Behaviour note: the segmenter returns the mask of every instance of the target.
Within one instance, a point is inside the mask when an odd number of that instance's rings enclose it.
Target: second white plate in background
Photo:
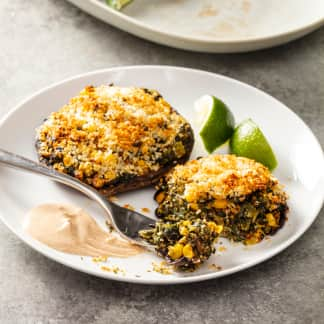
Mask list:
[[[118,28],[148,40],[178,48],[206,52],[242,52],[271,47],[277,45],[282,44],[302,36],[318,28],[324,24],[324,0],[318,0],[199,0],[135,0],[121,12],[116,11],[107,6],[104,0],[67,0],[80,8],[98,18]]]

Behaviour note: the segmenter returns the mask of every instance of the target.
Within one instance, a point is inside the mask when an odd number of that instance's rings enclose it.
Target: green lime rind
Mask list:
[[[134,0],[106,0],[106,3],[111,7],[114,9],[118,10],[122,10],[121,9],[132,1]]]
[[[234,131],[235,123],[234,116],[227,106],[219,99],[211,95],[213,101],[212,104],[213,106],[210,114],[207,120],[201,129],[199,133],[204,145],[204,146],[208,153],[212,153],[215,149],[219,147],[227,141],[232,135]]]
[[[246,157],[254,160],[261,163],[267,167],[272,171],[277,167],[278,163],[274,153],[269,143],[261,130],[255,122],[251,119],[247,119],[241,123],[236,127],[232,136],[229,143],[231,152],[236,155]]]

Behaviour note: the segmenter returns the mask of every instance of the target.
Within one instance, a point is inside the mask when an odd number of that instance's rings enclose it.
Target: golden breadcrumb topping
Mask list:
[[[192,160],[183,165],[178,165],[166,176],[166,180],[169,186],[180,188],[184,186],[183,194],[183,198],[190,203],[195,203],[209,195],[210,198],[214,198],[219,205],[226,204],[226,198],[245,196],[257,190],[263,190],[278,183],[267,168],[261,164],[250,159],[233,155],[212,155],[198,160]],[[222,208],[222,206],[217,206],[217,208]]]
[[[56,169],[62,172],[70,173],[96,187],[100,188],[110,181],[125,173],[141,176],[151,171],[159,171],[164,152],[170,148],[176,158],[181,158],[186,152],[181,142],[174,142],[181,128],[187,123],[184,118],[175,112],[156,90],[137,88],[126,88],[102,85],[98,87],[88,86],[77,96],[71,99],[69,103],[56,112],[52,113],[42,126],[37,130],[38,152],[41,160],[47,160]]]

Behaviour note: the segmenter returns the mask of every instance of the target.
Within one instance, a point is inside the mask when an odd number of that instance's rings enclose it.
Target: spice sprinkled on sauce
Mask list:
[[[144,213],[149,213],[150,211],[150,209],[145,207],[140,209],[142,210],[141,211]]]
[[[115,233],[108,233],[101,229],[94,219],[88,215],[85,211],[80,208],[68,205],[52,204],[43,204],[32,209],[27,215],[25,223],[25,230],[35,239],[57,250],[67,253],[96,257],[100,256],[127,257],[141,253],[143,249],[121,238]]]
[[[135,209],[132,205],[128,204],[124,204],[126,205],[123,205],[123,207],[133,211],[135,211]]]

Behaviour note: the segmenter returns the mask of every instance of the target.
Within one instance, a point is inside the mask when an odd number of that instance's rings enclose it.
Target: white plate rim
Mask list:
[[[26,236],[21,236],[18,230],[12,226],[6,221],[6,217],[0,209],[0,219],[7,228],[11,231],[21,240],[34,250],[47,257],[52,260],[78,271],[106,279],[117,281],[142,284],[159,285],[166,285],[190,283],[203,281],[222,277],[242,271],[262,263],[283,251],[300,238],[310,227],[314,222],[318,215],[324,203],[324,189],[323,187],[321,201],[314,209],[315,211],[309,223],[303,228],[298,231],[288,239],[269,252],[264,252],[264,255],[255,260],[242,264],[229,269],[200,275],[192,277],[183,277],[169,278],[165,275],[165,279],[151,279],[116,276],[108,272],[104,272],[100,273],[90,269],[81,268],[74,266],[72,262],[65,261],[34,244],[34,241]],[[129,66],[118,66],[110,68],[96,70],[76,75],[54,83],[43,88],[22,100],[2,117],[0,121],[0,128],[4,125],[7,119],[16,112],[24,105],[39,95],[44,93],[49,90],[80,78],[88,77],[93,75],[107,73],[119,70],[148,69],[157,69],[182,70],[194,73],[206,74],[238,84],[244,87],[251,88],[261,94],[266,96],[275,102],[280,104],[282,108],[295,116],[303,125],[311,135],[317,147],[320,151],[324,162],[324,153],[318,140],[312,131],[308,126],[297,114],[271,95],[253,86],[235,79],[219,74],[198,69],[189,68],[165,65],[133,65]]]
[[[207,37],[192,37],[176,33],[169,33],[154,27],[135,18],[131,17],[111,8],[107,5],[97,0],[85,0],[81,2],[77,0],[66,0],[74,5],[99,19],[116,27],[122,30],[142,38],[158,43],[168,45],[174,47],[196,51],[223,53],[228,52],[241,52],[262,49],[282,44],[303,36],[319,28],[324,25],[324,16],[308,24],[296,28],[292,28],[284,32],[275,33],[269,36],[257,37],[247,37],[244,39],[214,39]],[[121,21],[126,23],[125,26],[120,26],[117,21],[108,21],[108,16],[104,17],[95,13],[99,9],[111,17],[116,17]],[[153,33],[153,37],[148,35],[147,33]],[[130,27],[135,27],[139,30],[135,30]],[[161,40],[156,39],[155,34]],[[241,50],[238,46],[242,46]]]

